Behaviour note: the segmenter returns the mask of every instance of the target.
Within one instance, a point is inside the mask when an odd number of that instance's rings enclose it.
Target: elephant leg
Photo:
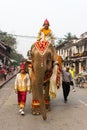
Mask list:
[[[41,111],[42,116],[45,121],[47,118],[46,114],[46,110],[44,100],[43,90],[42,93],[40,90],[40,99],[39,97]]]
[[[37,115],[41,114],[40,108],[40,104],[38,96],[38,90],[36,84],[36,80],[35,75],[32,71],[32,77],[34,78],[31,78],[32,88],[32,102],[31,111],[33,115]]]
[[[35,86],[32,86],[32,107],[31,111],[33,115],[37,115],[41,114],[40,108],[40,104],[37,93],[37,90]]]
[[[49,112],[50,108],[50,102],[49,89],[49,80],[48,82],[44,84],[44,92],[45,90],[44,94],[44,98],[46,110],[48,110]]]
[[[34,75],[31,76],[33,76],[32,85],[32,114],[36,115],[41,114],[42,114],[43,119],[46,120],[47,119],[46,114],[45,103],[44,102],[43,91],[42,84],[38,83],[37,81],[38,81]]]
[[[39,100],[35,99],[33,99],[32,102],[32,107],[31,111],[33,115],[40,115],[41,113],[40,108],[40,104]]]

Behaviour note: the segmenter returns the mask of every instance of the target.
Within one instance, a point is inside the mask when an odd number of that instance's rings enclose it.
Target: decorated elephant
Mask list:
[[[32,72],[30,72],[31,83],[32,89],[32,114],[35,115],[42,114],[43,119],[46,120],[47,116],[46,115],[46,111],[50,109],[50,96],[55,97],[56,95],[55,91],[57,87],[59,88],[60,77],[60,73],[58,61],[56,51],[54,47],[51,43],[42,41],[43,42],[38,41],[34,43],[31,48],[31,54],[32,66],[31,68],[29,64],[29,69],[30,71],[32,68]]]

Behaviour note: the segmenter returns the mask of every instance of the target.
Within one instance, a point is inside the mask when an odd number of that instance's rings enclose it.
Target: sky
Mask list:
[[[55,36],[59,38],[64,38],[65,35],[70,32],[78,37],[80,37],[81,34],[85,32],[87,32],[87,0],[0,0],[0,30],[3,31],[7,32],[9,34],[21,35],[26,36],[37,36],[39,30],[42,26],[44,21],[47,17],[48,21],[49,19],[50,27],[54,35]],[[31,46],[36,40],[37,39],[18,37],[16,37],[17,41],[17,51],[22,54],[23,54],[24,57],[27,57],[27,52],[31,47]]]

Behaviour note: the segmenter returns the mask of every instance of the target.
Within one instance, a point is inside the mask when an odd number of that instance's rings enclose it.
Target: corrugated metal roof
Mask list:
[[[6,48],[0,41],[0,46],[4,49],[6,50]]]

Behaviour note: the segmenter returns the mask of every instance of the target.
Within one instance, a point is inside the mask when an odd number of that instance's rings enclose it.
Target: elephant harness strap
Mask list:
[[[53,71],[52,72],[53,69],[51,67],[51,70],[45,72],[44,83],[48,81],[52,75]]]

